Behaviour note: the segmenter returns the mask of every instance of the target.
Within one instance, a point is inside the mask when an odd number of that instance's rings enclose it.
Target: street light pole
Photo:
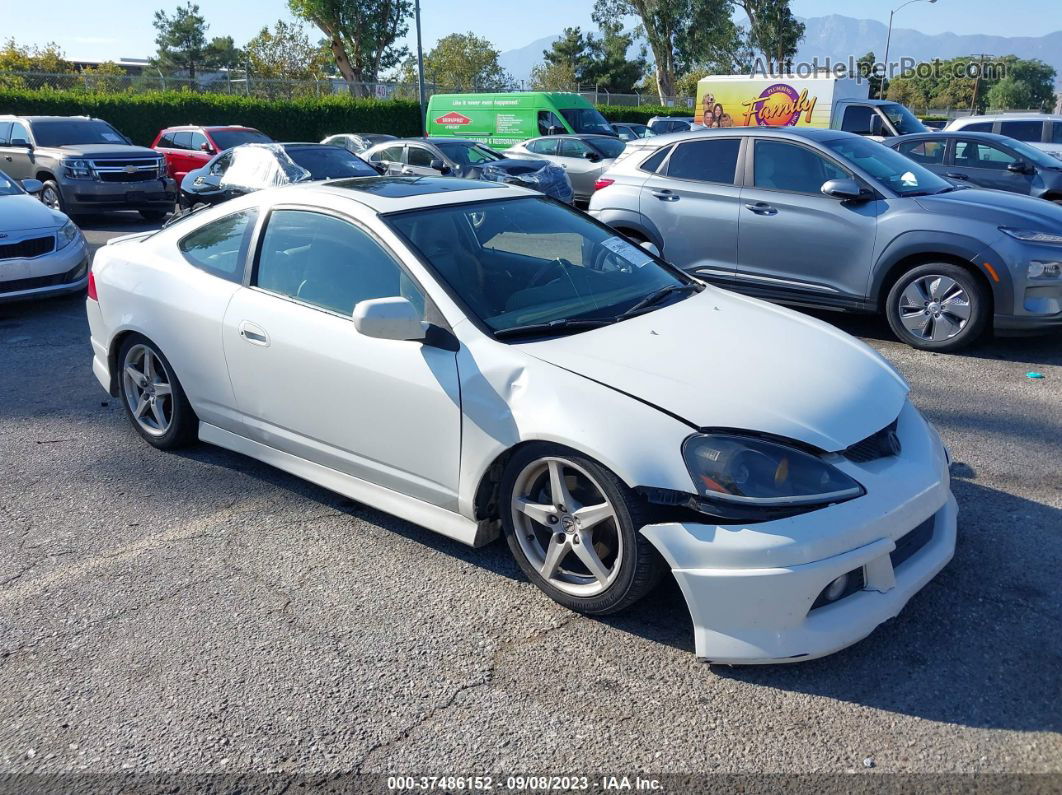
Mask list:
[[[879,99],[884,99],[884,95],[886,79],[889,73],[889,54],[894,15],[900,10],[910,4],[923,1],[923,0],[909,0],[890,12],[886,47],[883,62],[885,69],[885,73],[882,77],[881,83],[879,87]],[[932,5],[938,0],[924,0]]]
[[[415,0],[415,15],[416,25],[418,76],[418,86],[420,117],[420,122],[423,136],[427,137],[426,111],[423,55],[421,33],[420,0]]]

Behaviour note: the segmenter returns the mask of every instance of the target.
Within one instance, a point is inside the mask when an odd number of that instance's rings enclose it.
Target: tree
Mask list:
[[[87,90],[98,93],[115,93],[123,91],[130,87],[129,75],[126,69],[112,61],[105,61],[94,67],[85,67],[81,73],[84,85]]]
[[[58,88],[69,88],[69,78],[56,78],[34,77],[31,86],[19,72],[33,72],[65,75],[75,72],[73,64],[66,60],[62,50],[54,43],[47,43],[44,47],[24,45],[20,45],[12,38],[8,38],[0,48],[0,87],[10,89],[33,88],[47,86]]]
[[[857,72],[856,76],[869,82],[869,97],[876,98],[882,96],[882,83],[885,76],[875,73],[874,68],[877,61],[875,53],[870,51],[856,61]],[[884,86],[888,87],[887,80]]]
[[[244,46],[245,61],[251,73],[256,77],[270,79],[317,79],[327,67],[324,54],[319,46],[311,41],[302,25],[279,20],[275,23],[272,31],[266,26]]]
[[[805,25],[792,15],[788,0],[736,0],[737,5],[744,10],[749,20],[749,42],[763,54],[767,74],[782,74],[791,70],[791,62],[796,53],[798,44],[804,36]]]
[[[593,18],[600,26],[627,16],[637,17],[640,23],[635,32],[645,36],[653,55],[656,87],[661,102],[674,95],[675,80],[683,60],[693,60],[697,47],[693,45],[706,32],[730,25],[731,0],[595,0]]]
[[[561,62],[557,63],[544,63],[534,66],[531,71],[531,82],[533,90],[548,91],[569,91],[576,87],[578,83],[575,73],[569,64]]]
[[[471,32],[464,34],[451,34],[439,40],[434,48],[424,56],[425,75],[433,83],[460,91],[493,90],[507,90],[512,87],[513,79],[501,66],[498,60],[500,53],[488,40]],[[415,63],[411,61],[406,72],[415,74]]]
[[[983,112],[989,105],[994,108],[1013,107],[1041,107],[1053,105],[1055,70],[1044,62],[1034,59],[1021,59],[1013,54],[999,58],[990,59],[980,56],[966,56],[945,61],[937,60],[920,64],[914,70],[888,81],[888,98],[913,106],[945,108],[951,107],[968,108]]]
[[[363,96],[369,93],[363,83],[377,81],[382,70],[391,68],[400,63],[408,53],[407,48],[395,46],[396,41],[407,33],[412,4],[410,0],[289,0],[289,6],[293,13],[317,26],[324,34],[339,70],[353,94]]]
[[[592,41],[593,61],[589,76],[595,85],[614,93],[632,93],[636,85],[643,77],[648,66],[645,46],[641,47],[638,56],[632,59],[628,55],[636,37],[631,33],[624,33],[620,21],[601,22],[601,40]]]
[[[208,26],[197,5],[189,1],[184,7],[178,6],[171,17],[162,10],[156,11],[153,24],[158,32],[156,37],[157,53],[152,62],[155,67],[169,71],[187,72],[190,79],[194,81],[199,71],[236,66],[240,60],[240,55],[231,37],[217,37],[208,42],[206,36]]]
[[[569,86],[592,82],[592,73],[594,69],[594,52],[596,43],[592,34],[584,35],[579,27],[567,27],[560,38],[555,41],[548,50],[543,51],[544,63],[546,67],[563,67],[563,72],[571,74],[573,79]]]

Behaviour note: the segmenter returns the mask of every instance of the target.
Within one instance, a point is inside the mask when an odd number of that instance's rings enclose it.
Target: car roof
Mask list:
[[[1029,113],[1010,113],[986,114],[962,117],[952,120],[951,124],[985,121],[1062,121],[1062,115],[1031,112]]]
[[[160,132],[177,131],[189,131],[202,130],[211,131],[240,130],[253,131],[258,132],[257,128],[250,127],[242,125],[202,125],[188,124],[186,125],[176,125],[163,128]]]
[[[3,119],[21,119],[29,122],[48,121],[65,121],[69,120],[102,121],[96,117],[92,117],[79,115],[34,115],[6,114],[0,116]]]
[[[944,130],[898,136],[885,141],[887,145],[892,146],[913,139],[948,139],[961,138],[965,140],[981,140],[987,142],[995,142],[1005,144],[1014,140],[1008,136],[987,132],[964,131],[958,130]]]
[[[859,138],[864,137],[852,133],[823,128],[801,127],[786,127],[782,128],[766,127],[738,127],[691,130],[665,134],[639,140],[639,145],[656,147],[672,143],[709,137],[733,137],[737,136],[754,137],[774,137],[788,139],[801,139],[821,142],[845,138]]]
[[[491,199],[514,198],[524,195],[533,196],[542,194],[512,185],[451,177],[432,177],[380,176],[347,178],[316,183],[291,185],[277,189],[289,196],[308,194],[324,195],[355,201],[378,213],[384,213]]]

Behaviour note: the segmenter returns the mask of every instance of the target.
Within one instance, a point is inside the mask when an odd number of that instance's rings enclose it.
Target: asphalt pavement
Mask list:
[[[896,343],[878,319],[822,315],[877,348],[909,378],[914,401],[939,428],[953,455],[954,488],[961,509],[958,551],[952,563],[895,619],[852,648],[824,659],[787,666],[730,668],[697,661],[686,606],[671,579],[628,613],[601,621],[572,614],[549,600],[523,578],[502,542],[476,551],[233,453],[203,445],[171,455],[145,445],[93,376],[82,297],[0,306],[0,772],[238,771],[475,773],[796,772],[1046,772],[1062,772],[1062,336],[992,341],[959,356],[918,352]],[[116,215],[84,223],[91,243],[145,227],[136,216]]]

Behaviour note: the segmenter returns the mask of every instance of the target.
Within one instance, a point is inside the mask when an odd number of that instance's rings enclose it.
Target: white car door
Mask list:
[[[392,255],[368,230],[345,218],[306,208],[275,208],[266,222],[252,283],[235,294],[224,319],[224,346],[236,401],[250,437],[272,447],[445,508],[456,509],[459,466],[461,418],[456,352],[420,342],[385,340],[362,336],[356,331],[350,314],[360,300],[401,295],[423,309],[426,298]]]

